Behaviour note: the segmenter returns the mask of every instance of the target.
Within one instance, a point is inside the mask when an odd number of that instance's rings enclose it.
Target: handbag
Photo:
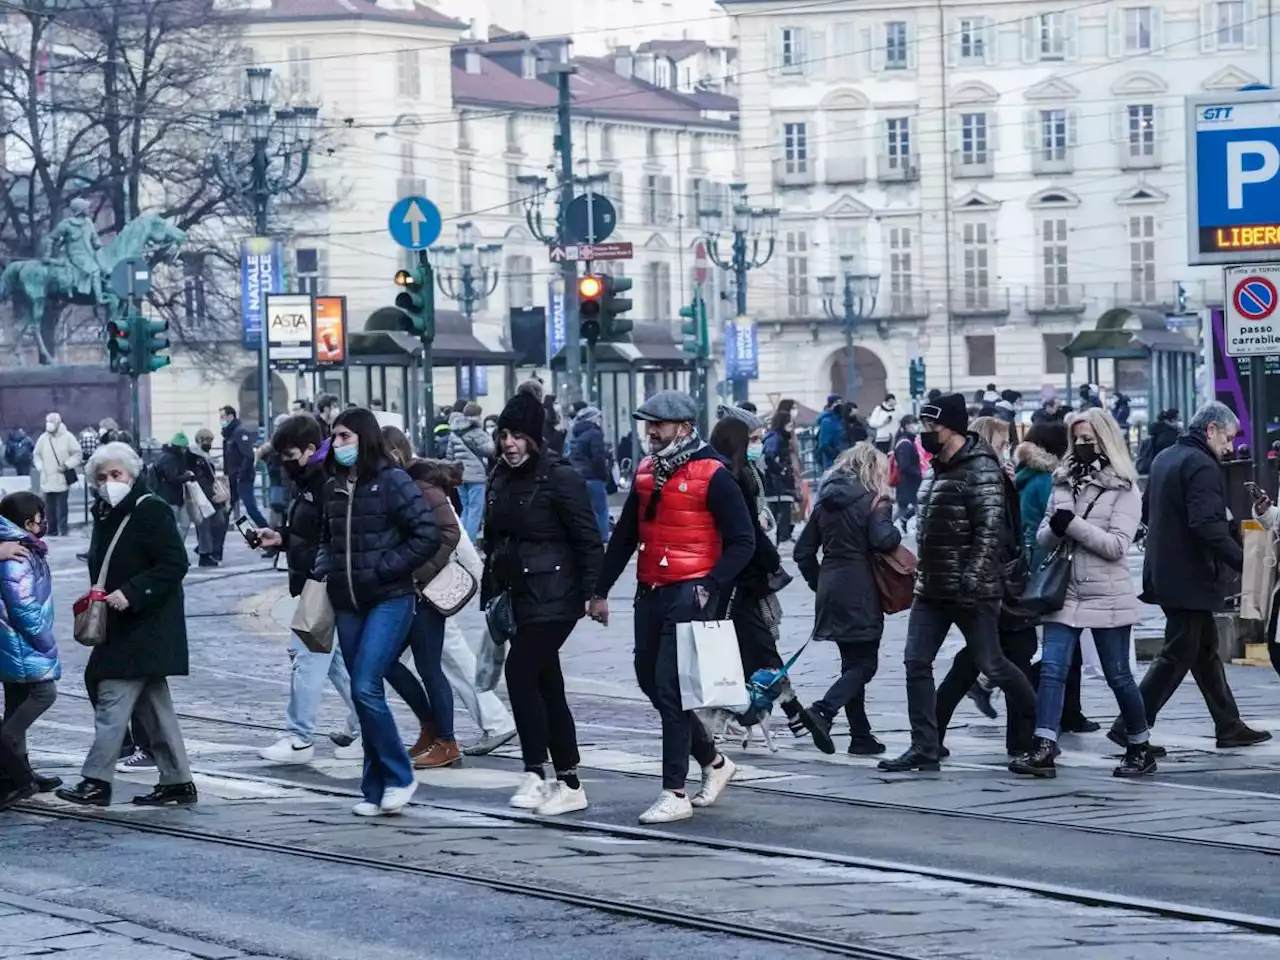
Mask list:
[[[696,621],[676,624],[678,677],[683,710],[720,707],[737,712],[747,709],[750,702],[734,625],[731,620],[719,621]]]
[[[494,641],[486,631],[481,638],[479,648],[476,652],[476,674],[473,682],[478,693],[491,692],[501,680],[506,657],[506,645]]]
[[[332,651],[335,626],[334,612],[325,582],[309,579],[304,583],[291,623],[291,630],[310,652],[327,654]]]
[[[768,574],[766,578],[766,587],[770,593],[779,593],[791,583],[793,579],[792,575],[780,566],[776,570]]]
[[[64,466],[56,451],[52,449],[53,443],[52,438],[50,441],[50,448],[56,463],[68,487],[74,486],[78,478],[78,474],[74,468]]]
[[[1022,594],[1021,603],[1024,608],[1036,615],[1048,614],[1062,609],[1065,603],[1076,547],[1076,542],[1064,537],[1031,573]],[[1085,520],[1102,494],[1098,494],[1079,517]]]
[[[478,591],[477,579],[462,565],[454,553],[442,570],[427,583],[419,587],[420,595],[444,617],[450,617],[463,610]]]
[[[111,540],[103,559],[98,578],[89,591],[76,600],[73,606],[73,638],[86,647],[100,646],[106,639],[108,613],[110,609],[106,603],[107,594],[105,586],[115,548],[132,517],[131,513],[124,517]],[[138,498],[137,504],[149,498],[151,494],[145,494]]]
[[[900,544],[890,553],[872,552],[870,559],[871,572],[880,598],[883,614],[895,614],[909,609],[913,601],[917,567],[917,557],[908,549]],[[872,506],[872,511],[876,510],[881,502],[888,502],[886,497],[877,497]]]
[[[1273,533],[1256,520],[1243,520],[1240,525],[1243,547],[1243,567],[1241,581],[1241,618],[1266,622],[1269,617],[1276,577],[1275,540]]]
[[[194,481],[188,481],[183,485],[184,495],[184,505],[192,522],[197,525],[214,514],[215,508],[204,493],[198,482]]]
[[[212,502],[217,505],[224,505],[230,502],[231,496],[231,492],[229,479],[224,475],[218,475],[214,478],[212,490]]]
[[[503,591],[491,599],[485,607],[484,614],[490,637],[495,643],[503,644],[511,640],[515,636],[517,629],[514,611],[514,605],[509,591]]]

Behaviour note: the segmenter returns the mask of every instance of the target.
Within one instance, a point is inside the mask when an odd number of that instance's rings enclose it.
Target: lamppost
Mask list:
[[[846,373],[845,396],[846,401],[857,403],[857,379],[854,346],[854,337],[859,321],[870,317],[875,308],[880,280],[879,275],[853,273],[853,256],[841,255],[840,260],[842,291],[842,311],[836,312],[835,297],[837,276],[823,276],[818,278],[820,284],[823,310],[827,317],[840,321],[844,332],[846,355]]]
[[[732,197],[731,220],[732,244],[730,258],[724,259],[719,252],[718,241],[724,212],[714,208],[699,210],[709,258],[715,265],[734,273],[736,294],[736,317],[742,317],[747,315],[747,275],[750,270],[762,267],[771,260],[775,247],[775,220],[779,212],[777,208],[750,207],[745,183],[730,184]],[[744,377],[734,377],[733,382],[733,397],[735,404],[747,401],[749,381]]]
[[[223,150],[212,154],[215,172],[226,188],[249,203],[253,213],[255,236],[264,237],[268,235],[268,210],[271,199],[294,189],[306,174],[319,110],[312,105],[276,109],[272,118],[272,107],[268,100],[272,72],[269,67],[248,68],[248,103],[245,108],[219,110],[218,122]],[[260,337],[260,422],[264,431],[268,429],[270,410],[270,378],[265,316]],[[248,163],[240,144],[247,139]],[[278,161],[278,169],[273,171],[273,161]]]
[[[471,320],[477,303],[495,292],[499,279],[498,256],[502,249],[500,243],[477,247],[473,240],[474,232],[473,223],[465,222],[457,225],[458,241],[457,246],[441,246],[430,250],[435,260],[437,286],[443,295],[459,304],[465,317]]]

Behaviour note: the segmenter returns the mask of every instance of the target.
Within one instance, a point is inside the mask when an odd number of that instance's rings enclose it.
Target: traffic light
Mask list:
[[[602,315],[602,302],[605,286],[600,277],[593,275],[585,275],[578,281],[578,306],[581,337],[593,346],[599,341],[602,331],[601,319]]]
[[[680,309],[682,340],[682,350],[695,359],[704,360],[709,357],[709,332],[707,326],[705,301],[696,294],[694,300],[688,305]]]
[[[923,398],[926,393],[926,364],[924,359],[918,357],[910,360],[909,371],[909,389],[911,397],[915,399]]]
[[[109,368],[111,372],[126,375],[134,375],[134,359],[132,337],[129,320],[110,320],[107,325],[107,347],[109,359]]]
[[[171,358],[162,352],[169,349],[170,341],[168,336],[169,322],[165,319],[150,319],[139,316],[135,318],[136,330],[135,340],[140,348],[136,351],[140,361],[140,374],[158,371],[171,363]]]
[[[394,283],[404,289],[397,296],[394,303],[409,319],[415,333],[422,339],[434,339],[435,329],[434,303],[430,286],[431,278],[425,266],[419,265],[411,272],[402,269],[394,275]]]
[[[632,319],[620,316],[632,308],[634,302],[629,298],[621,295],[632,289],[632,279],[621,276],[606,275],[602,277],[604,287],[601,300],[601,308],[604,339],[609,342],[628,342],[633,328]]]
[[[1176,284],[1176,301],[1177,313],[1183,314],[1187,313],[1188,299],[1187,291],[1181,282]]]

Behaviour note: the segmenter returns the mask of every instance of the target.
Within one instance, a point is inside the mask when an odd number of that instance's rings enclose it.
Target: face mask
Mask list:
[[[45,428],[47,432],[51,434],[56,433],[59,424],[51,422],[47,422]]]
[[[1096,444],[1092,441],[1079,441],[1074,444],[1072,450],[1073,460],[1082,467],[1090,467],[1098,458],[1098,452]]]
[[[35,524],[35,529],[33,530],[28,529],[28,532],[38,539],[43,539],[47,535],[48,527],[48,523]]]
[[[101,485],[101,494],[112,507],[116,506],[126,498],[131,491],[132,485],[128,483],[117,481],[109,481]]]
[[[305,464],[295,460],[282,461],[282,468],[285,474],[292,479],[297,479],[301,474]]]
[[[932,456],[939,454],[943,446],[940,435],[937,431],[923,432],[920,436],[921,444],[924,450]]]
[[[762,459],[764,450],[762,442],[748,444],[747,453],[748,460],[754,461],[758,461]]]
[[[212,448],[212,443],[201,443],[200,446],[201,449],[206,452],[211,452]]]
[[[344,467],[350,467],[356,464],[358,457],[358,443],[354,442],[344,446],[335,446],[332,448],[334,457],[338,464]]]

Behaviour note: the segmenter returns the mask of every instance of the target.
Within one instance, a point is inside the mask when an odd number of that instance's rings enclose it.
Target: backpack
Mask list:
[[[900,474],[896,451],[889,457],[889,477],[888,482],[891,487],[897,487],[900,479]]]

